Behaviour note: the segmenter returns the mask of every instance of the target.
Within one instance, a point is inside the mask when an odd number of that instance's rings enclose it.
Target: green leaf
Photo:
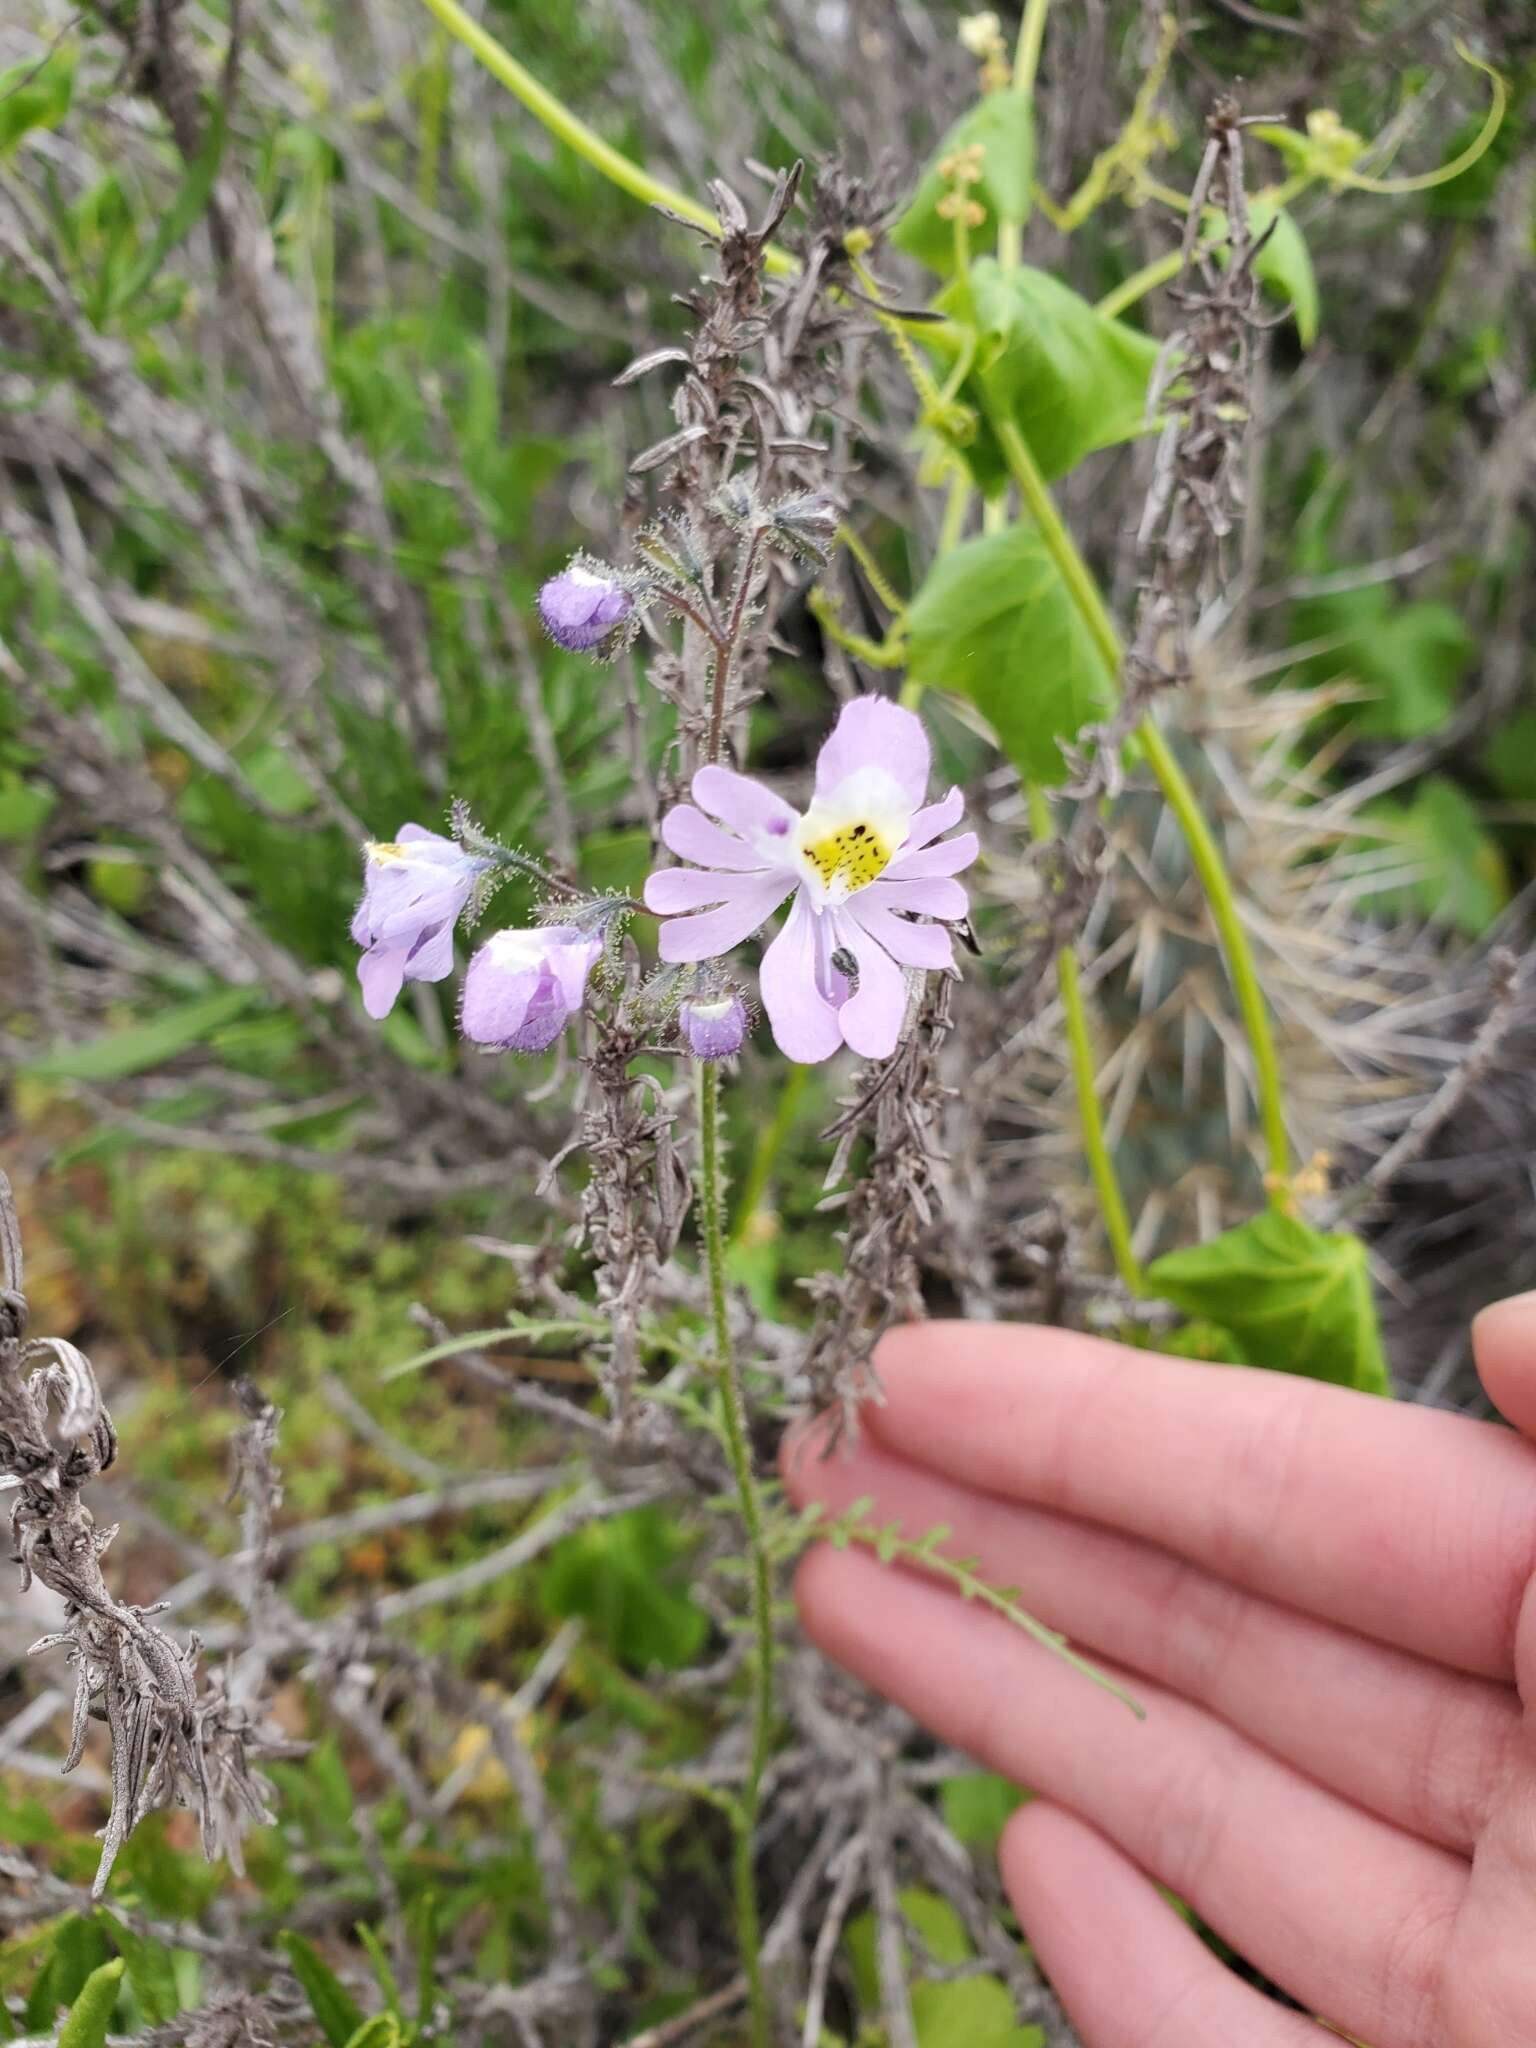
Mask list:
[[[968,699],[985,715],[1005,752],[1026,779],[1050,785],[1064,773],[1059,741],[1071,739],[1113,701],[1113,681],[1035,528],[1020,524],[963,543],[935,562],[907,613],[909,664],[913,678]]]
[[[1158,342],[1125,322],[1099,314],[1090,303],[1049,273],[1025,265],[1006,269],[987,257],[973,264],[968,287],[952,283],[934,303],[958,323],[967,324],[974,313],[977,355],[961,395],[981,412],[993,409],[1014,420],[1047,482],[1062,476],[1093,451],[1124,442],[1143,432],[1150,376],[1159,353]],[[1007,481],[1007,467],[985,418],[965,452],[980,488],[994,496]]]
[[[558,1619],[583,1618],[594,1638],[617,1659],[633,1670],[682,1668],[698,1653],[708,1632],[707,1616],[677,1582],[680,1562],[691,1545],[670,1516],[660,1509],[642,1507],[572,1533],[553,1546],[538,1579],[539,1599],[547,1612]]]
[[[939,165],[958,150],[978,146],[983,150],[981,181],[965,189],[986,208],[987,222],[970,232],[970,246],[977,254],[994,246],[999,217],[1023,223],[1031,213],[1034,164],[1033,108],[1026,97],[1005,91],[988,95],[955,122],[934,152],[909,205],[891,232],[894,245],[946,278],[954,269],[954,232],[952,223],[937,212],[938,204],[953,187],[939,172]]]
[[[401,2048],[405,2038],[401,2031],[399,2022],[392,2014],[382,2014],[366,2021],[348,2038],[344,2048]]]
[[[118,1080],[159,1065],[203,1041],[211,1033],[236,1018],[261,997],[260,988],[253,986],[227,987],[160,1012],[154,1019],[75,1044],[63,1046],[26,1063],[21,1070],[36,1079],[99,1082]]]
[[[355,2001],[314,1947],[296,1932],[285,1930],[277,1936],[295,1974],[308,1999],[314,2016],[331,2048],[344,2048],[363,2025],[363,2016]]]
[[[1008,1819],[1031,1795],[1010,1780],[992,1772],[973,1771],[945,1780],[939,1788],[941,1809],[947,1826],[960,1842],[981,1851],[995,1852]]]
[[[74,50],[56,50],[39,64],[34,57],[0,72],[0,161],[17,151],[24,137],[38,129],[56,129],[68,113],[72,98],[76,56]]]
[[[1270,1210],[1206,1243],[1164,1255],[1147,1269],[1153,1290],[1193,1316],[1216,1322],[1235,1333],[1251,1363],[1382,1394],[1391,1394],[1364,1248],[1355,1236],[1322,1233],[1297,1218]]]
[[[57,801],[55,792],[42,786],[25,781],[15,772],[0,773],[0,842],[18,842],[30,839],[46,821]]]
[[[139,1934],[109,1912],[103,1919],[109,1937],[118,1949],[125,1963],[129,1982],[146,2022],[151,2025],[164,2025],[175,2019],[181,2010],[181,2001],[177,1984],[172,1951],[161,1942]]]
[[[1041,2028],[1018,2025],[1011,1994],[1000,1980],[988,1975],[951,1982],[911,1981],[910,1992],[918,2048],[1046,2048]],[[973,1947],[955,1910],[937,1894],[909,1887],[900,1896],[903,1919],[915,1930],[927,1952],[942,1964],[961,1965],[972,1959]],[[879,2012],[878,1972],[875,1959],[876,1928],[873,1915],[864,1914],[849,1922],[845,1939],[860,2005],[869,2016]]]
[[[354,1929],[368,1955],[388,2013],[403,2020],[404,2010],[391,1962],[382,1942],[372,1926],[360,1921]]]
[[[1297,640],[1338,638],[1343,644],[1309,658],[1306,672],[1321,682],[1345,676],[1370,692],[1371,701],[1353,713],[1358,730],[1369,738],[1412,739],[1438,732],[1449,714],[1476,647],[1463,619],[1449,606],[1435,599],[1396,603],[1386,585],[1372,584],[1356,590],[1339,592],[1299,602],[1292,610],[1289,629]]]
[[[1317,337],[1320,315],[1319,291],[1308,245],[1292,214],[1258,198],[1250,206],[1250,230],[1256,240],[1273,223],[1273,230],[1255,260],[1254,270],[1260,281],[1292,308],[1302,348],[1310,348]]]
[[[1510,900],[1510,878],[1499,847],[1482,826],[1474,803],[1456,784],[1443,777],[1429,777],[1408,803],[1383,798],[1363,809],[1360,821],[1401,853],[1416,871],[1410,881],[1378,889],[1362,900],[1362,908],[1388,918],[1420,914],[1476,938],[1486,932]]]
[[[1519,712],[1503,723],[1483,751],[1482,767],[1501,794],[1515,802],[1536,802],[1536,710]]]
[[[117,2000],[119,1985],[126,1966],[121,1956],[100,1965],[90,1974],[71,2008],[57,2036],[57,2048],[103,2048]]]
[[[146,291],[173,250],[198,219],[207,205],[223,156],[227,132],[226,112],[221,100],[209,120],[201,149],[189,168],[149,248],[121,280],[114,297],[114,308],[130,305]]]

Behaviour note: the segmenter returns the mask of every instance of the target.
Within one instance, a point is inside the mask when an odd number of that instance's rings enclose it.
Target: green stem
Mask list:
[[[1267,1155],[1267,1182],[1272,1203],[1284,1206],[1290,1157],[1279,1065],[1270,1019],[1223,856],[1180,764],[1150,716],[1139,723],[1135,733],[1167,802],[1180,822],[1216,926],[1255,1065],[1255,1085]],[[1060,517],[1020,431],[1011,420],[994,418],[994,427],[1025,506],[1112,678],[1119,677],[1122,653],[1118,635],[1095,582]]]
[[[769,1754],[772,1723],[772,1677],[774,1650],[771,1573],[748,1435],[744,1390],[730,1335],[727,1300],[719,1068],[714,1061],[699,1061],[700,1200],[716,1367],[720,1383],[726,1447],[737,1489],[752,1568],[752,1614],[754,1633],[752,1738],[746,1777],[734,1814],[734,1879],[739,1943],[748,1984],[753,2048],[771,2048],[771,2025],[761,1960],[761,1931],[754,1870],[754,1846],[763,1777]]]
[[[1022,97],[1029,97],[1033,93],[1050,0],[1027,0],[1019,31],[1012,76],[1012,89]]]
[[[1281,1074],[1269,1014],[1229,874],[1220,849],[1194,791],[1161,730],[1149,716],[1137,726],[1137,736],[1165,798],[1181,826],[1222,943],[1228,969],[1255,1063],[1255,1084],[1268,1162],[1267,1182],[1272,1203],[1283,1207],[1287,1198],[1284,1183],[1290,1167],[1289,1139],[1285,1120]]]
[[[1083,1149],[1099,1201],[1100,1213],[1117,1270],[1131,1293],[1142,1296],[1148,1291],[1144,1273],[1133,1249],[1131,1226],[1106,1135],[1098,1098],[1096,1070],[1087,1011],[1075,950],[1068,944],[1056,954],[1058,981],[1067,1031]],[[1041,843],[1052,837],[1053,827],[1048,801],[1038,786],[1028,785],[1027,794],[1031,831]]]
[[[454,0],[420,0],[440,23],[554,135],[621,189],[650,206],[662,206],[712,233],[719,227],[715,214],[686,194],[656,178],[612,146],[570,110]],[[771,245],[765,252],[766,268],[773,275],[793,275],[800,267],[788,252]]]
[[[1176,250],[1135,271],[1095,304],[1094,311],[1105,317],[1115,317],[1153,290],[1177,277],[1183,266],[1182,250]]]

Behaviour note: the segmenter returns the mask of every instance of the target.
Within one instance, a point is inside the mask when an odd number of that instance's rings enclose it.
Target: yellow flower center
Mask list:
[[[826,888],[841,881],[848,893],[862,888],[877,878],[889,863],[894,850],[871,824],[861,821],[846,824],[803,846],[802,852]]]
[[[386,864],[405,861],[408,857],[406,849],[397,842],[369,842],[366,847],[367,859],[376,864]]]

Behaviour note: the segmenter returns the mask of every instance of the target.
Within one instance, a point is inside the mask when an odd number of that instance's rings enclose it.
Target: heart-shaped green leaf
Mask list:
[[[936,561],[907,612],[909,667],[914,678],[968,699],[984,714],[1004,750],[1026,780],[1050,785],[1064,773],[1060,742],[1071,739],[1112,702],[1113,681],[1036,530],[1019,524],[999,533],[967,541]]]
[[[1384,1394],[1391,1393],[1363,1244],[1353,1236],[1318,1231],[1296,1217],[1272,1209],[1204,1244],[1169,1253],[1149,1266],[1146,1277],[1155,1291],[1188,1313],[1230,1328],[1253,1364]]]

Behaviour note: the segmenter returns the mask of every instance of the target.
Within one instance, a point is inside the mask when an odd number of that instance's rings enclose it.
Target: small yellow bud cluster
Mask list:
[[[1364,152],[1366,145],[1364,138],[1345,127],[1335,110],[1324,108],[1309,112],[1306,122],[1308,136],[1313,145],[1312,157],[1315,174],[1326,178],[1350,169]]]
[[[941,218],[960,221],[968,228],[978,227],[986,221],[986,210],[979,202],[969,197],[967,188],[981,181],[984,174],[985,150],[982,144],[973,144],[954,152],[939,161],[938,175],[952,188],[937,202],[935,210]]]
[[[1002,90],[1011,83],[1011,68],[999,16],[991,9],[961,19],[958,30],[958,38],[962,45],[981,64],[981,83],[986,92]]]
[[[1331,1154],[1318,1150],[1306,1164],[1289,1175],[1265,1174],[1264,1183],[1267,1193],[1286,1193],[1295,1203],[1319,1199],[1329,1192],[1332,1163]]]

